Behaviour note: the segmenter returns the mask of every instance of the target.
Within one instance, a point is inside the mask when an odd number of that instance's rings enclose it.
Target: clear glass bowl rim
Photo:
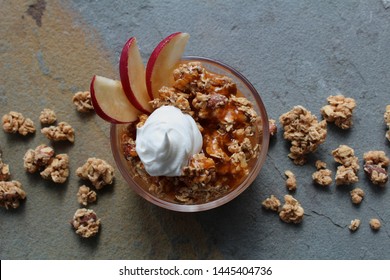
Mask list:
[[[221,68],[222,68],[238,78],[249,90],[252,94],[260,111],[260,116],[262,120],[262,127],[263,131],[261,149],[258,158],[249,174],[241,184],[228,194],[216,200],[201,204],[188,205],[184,204],[178,204],[166,201],[156,197],[146,191],[136,183],[124,164],[123,163],[123,155],[119,152],[121,148],[119,145],[117,137],[116,124],[111,124],[110,131],[110,140],[112,153],[117,167],[125,180],[130,186],[137,193],[142,197],[152,203],[163,208],[180,212],[196,212],[208,210],[218,207],[234,199],[251,185],[258,175],[264,163],[267,156],[269,145],[269,126],[267,113],[263,102],[258,92],[246,77],[232,67],[220,61],[209,58],[197,56],[184,56],[181,60],[198,61],[216,65]]]

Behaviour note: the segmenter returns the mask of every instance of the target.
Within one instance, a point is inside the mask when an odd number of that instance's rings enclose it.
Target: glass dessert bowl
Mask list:
[[[227,113],[221,113],[224,119],[228,119],[231,114],[233,118],[245,118],[249,120],[244,124],[250,124],[251,129],[240,124],[234,128],[224,122],[224,128],[219,131],[219,124],[210,127],[211,121],[206,117],[199,118],[199,110],[194,118],[200,124],[203,140],[203,146],[202,150],[211,160],[212,167],[205,174],[210,174],[210,170],[213,175],[206,181],[215,182],[217,191],[213,191],[213,186],[200,182],[206,177],[196,167],[200,165],[206,165],[211,162],[198,157],[198,162],[192,162],[192,168],[187,168],[185,174],[191,174],[199,177],[191,177],[190,183],[196,182],[194,188],[189,190],[182,183],[190,181],[179,177],[153,177],[138,168],[143,164],[135,157],[130,159],[126,153],[124,139],[131,129],[129,124],[111,124],[110,137],[112,151],[118,169],[131,188],[148,201],[163,208],[183,212],[194,212],[212,209],[231,201],[251,185],[259,173],[265,161],[268,150],[269,140],[269,126],[266,110],[259,94],[249,81],[235,69],[221,62],[208,58],[192,56],[182,57],[181,64],[186,64],[198,61],[210,74],[207,78],[216,79],[215,83],[219,83],[221,77],[228,77],[237,92],[232,100],[217,94],[215,99],[208,99],[207,104],[211,106],[209,112],[204,110],[203,114],[216,114],[221,111],[221,103],[236,104],[237,108],[233,108]],[[186,104],[192,107],[202,107],[201,103],[194,102],[201,100],[203,96],[193,96]],[[168,105],[160,100],[160,104],[153,101],[153,108]],[[229,163],[229,157],[237,162],[242,161],[242,165]],[[225,164],[221,164],[223,155],[228,158]],[[239,108],[247,108],[248,112],[242,113]],[[241,138],[246,140],[237,143],[237,139]],[[202,186],[207,186],[207,190],[202,191]],[[245,133],[250,136],[236,136]],[[194,198],[187,193],[195,193]],[[219,145],[221,145],[220,152],[217,156]],[[240,159],[240,155],[244,156],[244,160]],[[227,140],[228,144],[220,143]],[[248,115],[256,116],[251,119]],[[179,108],[185,112],[185,108]],[[241,101],[240,97],[245,97]]]

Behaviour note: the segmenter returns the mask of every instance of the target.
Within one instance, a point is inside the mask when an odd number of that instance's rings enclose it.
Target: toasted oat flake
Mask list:
[[[101,224],[100,219],[98,219],[96,214],[93,210],[84,208],[80,209],[78,209],[75,213],[71,222],[71,224],[75,230],[76,234],[77,234],[84,238],[88,238],[96,235],[98,232]]]
[[[364,191],[360,188],[355,188],[351,191],[350,192],[352,203],[356,204],[360,204],[363,199],[365,195]]]
[[[88,159],[84,165],[76,169],[76,173],[80,178],[89,180],[95,187],[96,189],[100,189],[107,185],[112,184],[114,177],[114,168],[109,164],[105,161],[101,159],[92,157]]]
[[[279,199],[273,195],[271,195],[271,196],[265,199],[262,203],[263,208],[265,208],[265,209],[277,212],[279,212],[279,209],[281,205],[281,203]]]
[[[13,208],[18,208],[20,204],[20,201],[25,199],[26,198],[26,194],[22,187],[22,184],[18,181],[0,181],[0,207],[5,207],[6,209]]]
[[[290,170],[286,170],[285,172],[285,176],[287,177],[285,184],[286,184],[286,188],[290,191],[295,191],[297,187],[297,182],[295,174],[291,171]]]
[[[381,225],[381,223],[379,219],[373,218],[371,218],[369,223],[371,228],[372,229],[376,231],[380,229]]]
[[[68,123],[64,122],[59,122],[58,126],[54,126],[46,127],[42,128],[41,131],[47,138],[53,141],[69,141],[73,144],[75,136],[74,134],[74,130]]]
[[[279,211],[279,216],[281,220],[287,223],[294,223],[296,224],[302,222],[304,214],[304,210],[298,201],[293,196],[289,195],[285,195],[284,198],[285,199],[285,203],[282,207],[280,213]]]
[[[96,192],[92,190],[88,187],[85,185],[81,185],[83,186],[80,186],[77,194],[77,198],[79,203],[85,206],[87,206],[87,204],[95,202],[97,198],[97,196]]]
[[[329,96],[327,99],[328,103],[329,104],[321,108],[321,113],[324,119],[328,122],[334,122],[336,126],[337,126],[343,129],[348,129],[352,126],[353,122],[352,120],[353,112],[356,106],[355,99],[346,97],[343,95],[337,95],[335,96]]]
[[[3,130],[8,133],[17,133],[17,132],[22,135],[25,136],[30,133],[34,133],[36,131],[34,123],[30,118],[26,118],[20,113],[13,111],[12,111],[7,114],[3,115],[2,120],[3,126]]]
[[[40,174],[42,178],[51,180],[55,183],[64,183],[67,179],[69,175],[69,158],[67,154],[59,154],[52,158],[49,163],[46,167]]]
[[[387,167],[389,166],[390,160],[386,155],[384,151],[370,151],[366,153],[365,152],[363,157],[365,162],[364,165],[364,169],[365,173],[372,183],[376,185],[383,186],[387,183],[388,179]]]
[[[318,122],[317,117],[312,114],[312,113],[302,106],[295,106],[292,110],[280,116],[279,120],[283,126],[285,139],[291,142],[290,153],[288,156],[293,160],[295,164],[302,165],[306,162],[306,155],[316,151],[319,145],[325,141],[327,133],[326,127],[327,125],[325,120]]]
[[[91,99],[91,95],[89,91],[82,91],[75,93],[72,99],[73,104],[76,106],[77,111],[82,112],[88,112],[94,110]]]
[[[351,221],[349,228],[352,232],[356,231],[359,227],[361,223],[362,222],[358,219],[355,219]]]

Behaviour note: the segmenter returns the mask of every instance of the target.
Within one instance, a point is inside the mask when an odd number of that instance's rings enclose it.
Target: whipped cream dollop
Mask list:
[[[182,113],[181,110],[173,106],[162,106],[154,111],[148,118],[142,127],[137,128],[136,145],[136,151],[148,174],[152,176],[180,176],[182,168],[187,165],[191,156],[201,151],[203,141],[202,136],[194,120],[190,115]]]

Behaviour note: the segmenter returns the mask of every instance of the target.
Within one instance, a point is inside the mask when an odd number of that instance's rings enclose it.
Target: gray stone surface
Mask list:
[[[390,144],[385,138],[383,115],[386,104],[390,104],[390,10],[385,8],[385,1],[272,1],[73,1],[65,5],[49,0],[41,16],[41,26],[26,12],[33,1],[0,1],[2,7],[0,29],[12,31],[0,35],[0,113],[17,110],[32,118],[39,129],[38,114],[46,105],[58,112],[59,118],[72,124],[76,130],[76,143],[72,145],[55,144],[56,151],[68,152],[71,159],[71,176],[65,185],[55,185],[24,172],[22,159],[26,149],[48,142],[38,131],[34,136],[25,138],[0,132],[0,146],[3,151],[3,160],[10,164],[13,179],[21,180],[28,195],[26,202],[16,211],[0,210],[0,259],[390,259],[390,183],[384,188],[373,186],[360,169],[358,186],[364,189],[367,195],[360,206],[351,205],[349,192],[353,187],[333,185],[326,189],[313,185],[311,178],[316,158],[324,160],[335,174],[336,166],[329,152],[342,143],[353,147],[362,164],[363,152],[373,149],[384,150],[390,156]],[[75,193],[80,182],[73,173],[90,155],[104,158],[113,164],[108,137],[109,125],[92,114],[86,116],[76,113],[70,99],[75,90],[88,89],[90,77],[95,74],[118,78],[117,65],[122,45],[131,36],[136,36],[145,62],[157,43],[165,36],[176,31],[190,32],[191,37],[185,54],[212,57],[239,69],[260,92],[270,117],[276,119],[295,105],[302,105],[318,116],[327,96],[341,92],[356,99],[358,105],[354,117],[354,127],[347,132],[329,124],[327,140],[303,167],[294,165],[287,157],[289,145],[284,139],[281,128],[271,143],[266,164],[252,186],[235,200],[217,209],[199,213],[177,213],[158,208],[140,198],[126,186],[118,171],[114,186],[98,194],[98,203],[91,206],[102,220],[102,230],[96,238],[83,240],[73,233],[68,222],[78,207]],[[294,195],[306,210],[303,224],[295,225],[283,223],[276,215],[261,209],[261,201],[273,193],[281,199],[286,192],[284,171],[289,169],[297,175],[298,188]],[[382,229],[373,233],[368,224],[373,217],[381,219]],[[360,218],[362,223],[358,231],[351,233],[348,228],[350,220]],[[62,54],[53,52],[53,48],[60,49]]]

